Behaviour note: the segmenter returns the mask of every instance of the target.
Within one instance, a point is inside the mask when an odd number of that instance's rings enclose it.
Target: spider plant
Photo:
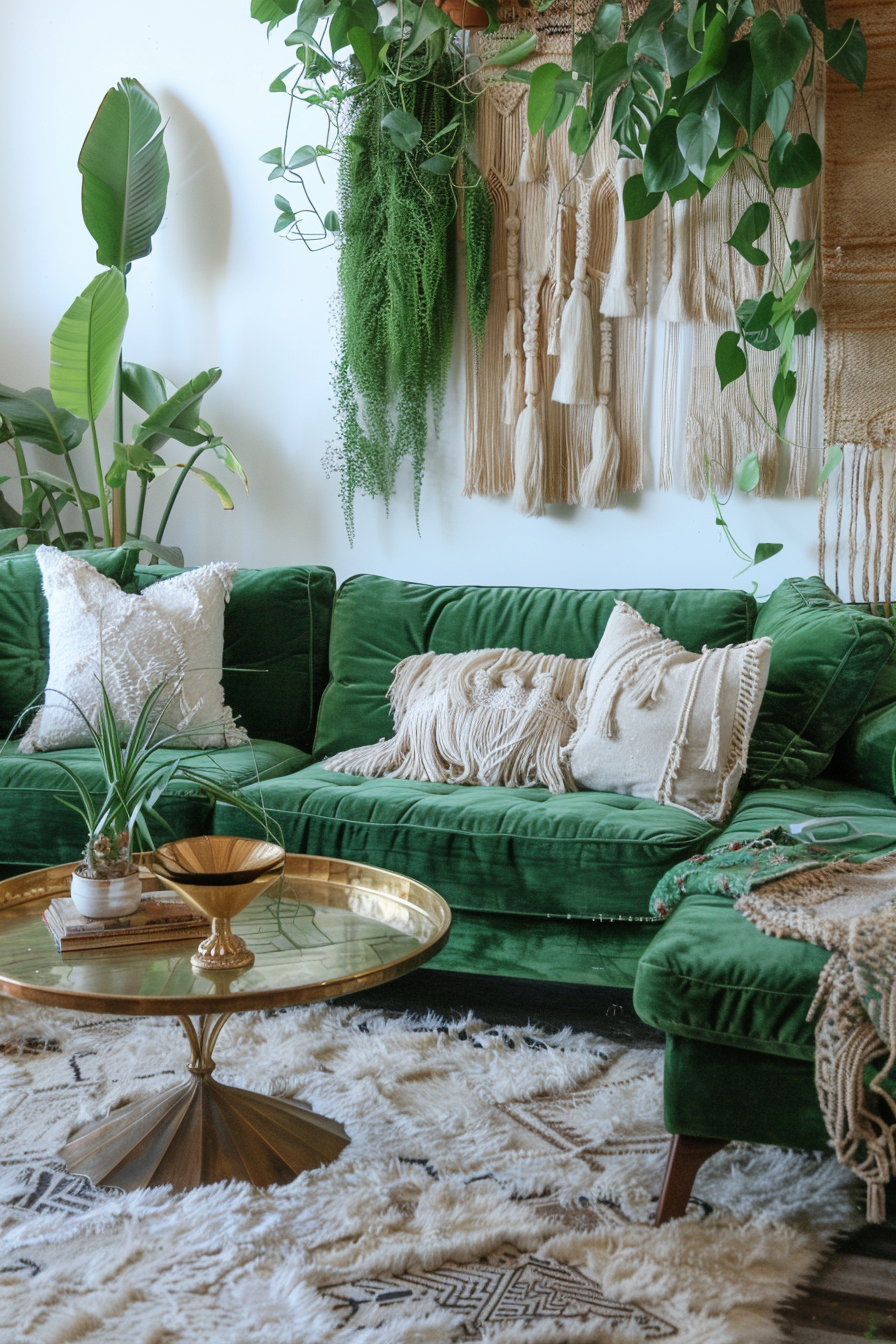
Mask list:
[[[198,786],[212,801],[233,804],[262,826],[268,835],[272,829],[263,806],[242,796],[226,775],[219,784],[194,767],[191,761],[209,761],[204,752],[165,761],[153,760],[155,753],[167,746],[177,745],[182,732],[162,733],[165,712],[175,696],[165,681],[149,692],[126,742],[122,742],[122,736],[106,686],[100,677],[101,711],[94,725],[75,702],[67,697],[86,728],[102,770],[106,791],[98,801],[74,768],[59,759],[47,758],[70,778],[78,797],[78,802],[61,797],[56,800],[80,814],[88,833],[82,870],[84,876],[107,880],[133,872],[132,850],[150,850],[156,848],[149,823],[171,829],[155,808],[160,797],[173,782],[187,782]],[[208,732],[217,725],[201,725],[192,731]]]

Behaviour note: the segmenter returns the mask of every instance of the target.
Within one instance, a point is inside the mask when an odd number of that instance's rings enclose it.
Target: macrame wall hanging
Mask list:
[[[646,354],[647,228],[642,223],[618,228],[622,185],[630,163],[618,160],[606,117],[603,132],[584,161],[571,155],[564,126],[548,139],[530,136],[526,120],[526,85],[501,80],[502,71],[485,69],[477,114],[477,160],[492,197],[495,218],[492,251],[492,301],[481,351],[468,344],[465,494],[512,495],[515,509],[538,516],[550,501],[611,508],[620,491],[640,490],[643,483],[643,378],[619,378],[617,369],[644,369]],[[525,28],[538,31],[538,53],[522,65],[530,70],[548,59],[569,69],[573,40],[591,29],[597,4],[582,0],[574,7],[561,1],[544,14],[501,12],[506,20],[496,33],[479,38],[479,55],[486,66],[490,52]]]
[[[827,0],[829,23],[842,25],[852,15],[860,21],[869,48],[868,77],[861,100],[843,80],[829,79],[825,94],[825,178],[822,247],[824,283],[825,362],[824,432],[826,445],[843,444],[843,466],[822,488],[819,554],[819,572],[846,598],[875,603],[891,601],[896,533],[896,198],[896,16],[892,0]]]
[[[705,496],[708,480],[717,491],[730,490],[738,462],[754,450],[762,466],[759,493],[774,494],[779,475],[780,444],[750,402],[744,379],[720,393],[714,358],[718,336],[734,325],[734,307],[770,287],[770,268],[752,267],[725,242],[755,194],[747,169],[726,175],[703,202],[698,195],[644,221],[625,223],[621,201],[625,178],[641,164],[619,156],[610,134],[612,110],[608,108],[600,135],[584,160],[570,154],[565,125],[547,140],[530,137],[526,120],[526,85],[503,80],[503,71],[487,65],[490,53],[525,29],[538,33],[538,51],[520,66],[528,71],[549,60],[569,69],[574,39],[590,29],[597,6],[594,0],[560,3],[544,13],[502,8],[500,30],[477,39],[483,89],[478,105],[476,151],[494,205],[492,300],[482,349],[468,342],[465,494],[511,495],[518,511],[537,516],[550,501],[604,508],[615,506],[620,492],[643,489],[647,472],[644,436],[651,310],[658,320],[663,377],[658,483],[667,490],[676,482],[697,498]],[[808,449],[820,446],[820,426],[815,424],[816,341],[806,340],[789,431],[796,445],[790,455],[787,491],[798,496],[806,492]],[[779,193],[790,237],[809,238],[816,232],[820,194],[817,183],[799,192]],[[776,359],[770,354],[764,367],[753,361],[751,384],[759,406],[770,408]],[[792,133],[815,128],[816,90],[808,86],[787,119]],[[679,395],[686,397],[684,449],[679,453]],[[782,229],[776,220],[773,256],[781,254]],[[796,0],[776,5],[783,12],[797,8]],[[631,18],[644,6],[631,4]]]

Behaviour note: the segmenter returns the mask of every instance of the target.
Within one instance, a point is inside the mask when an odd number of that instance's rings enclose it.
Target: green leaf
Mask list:
[[[867,51],[865,39],[857,19],[849,19],[840,30],[829,29],[824,33],[823,44],[825,59],[832,68],[843,77],[863,91],[867,70]]]
[[[324,228],[329,232],[334,233],[338,233],[340,229],[338,213],[332,210],[327,212],[324,218]]]
[[[770,221],[770,207],[763,202],[753,202],[744,212],[734,232],[727,242],[749,262],[754,265],[767,265],[769,260],[768,254],[754,245],[756,241],[768,228]]]
[[[771,93],[776,87],[793,78],[811,45],[811,38],[804,19],[798,14],[791,13],[783,24],[775,10],[768,10],[753,20],[749,41],[754,68],[767,93]]]
[[[756,547],[752,563],[754,566],[764,562],[783,550],[783,543],[759,543]]]
[[[672,80],[686,73],[700,60],[699,53],[692,49],[688,40],[687,31],[688,27],[686,10],[682,9],[675,13],[671,19],[664,25],[662,34],[667,66]]]
[[[187,446],[195,447],[207,440],[208,434],[200,429],[199,416],[203,396],[221,378],[221,369],[214,367],[197,375],[162,403],[139,425],[135,427],[135,443],[154,454],[170,437]]]
[[[766,115],[766,119],[774,137],[778,138],[783,131],[794,100],[795,92],[795,87],[792,80],[777,87],[771,94]]]
[[[667,115],[659,120],[650,132],[644,156],[644,184],[650,193],[663,192],[678,185],[686,179],[689,169],[678,144],[677,132],[679,118]]]
[[[816,329],[818,320],[816,310],[811,307],[806,309],[795,317],[794,328],[794,335],[799,336],[808,336]]]
[[[4,528],[0,529],[0,551],[4,551],[9,548],[11,543],[21,536],[27,535],[27,528]]]
[[[687,178],[678,186],[669,190],[667,196],[670,204],[689,199],[703,188],[703,183],[693,173],[689,173]]]
[[[744,300],[735,311],[745,340],[756,349],[767,351],[780,348],[780,338],[773,326],[773,317],[775,302],[775,294],[769,291],[758,300]]]
[[[824,464],[819,473],[817,483],[819,487],[841,466],[843,459],[843,449],[838,445],[833,445],[827,449],[826,456]]]
[[[423,43],[443,26],[447,16],[430,1],[430,3],[420,6],[413,20],[411,30],[403,46],[403,56],[408,56],[420,47]]]
[[[448,155],[438,154],[427,158],[421,165],[422,169],[438,176],[447,176],[454,170],[457,160]]]
[[[279,233],[290,227],[295,223],[295,215],[292,211],[279,213],[274,225],[274,232]]]
[[[790,132],[785,131],[775,141],[770,150],[768,166],[769,178],[773,188],[798,188],[810,184],[820,173],[822,165],[822,152],[816,140],[808,132],[800,134],[795,143]]]
[[[604,0],[597,12],[591,31],[591,35],[595,40],[601,52],[607,49],[617,41],[623,17],[623,4]]]
[[[269,85],[269,92],[287,92],[287,88],[285,82],[285,77],[291,73],[296,67],[295,63],[281,72]]]
[[[146,551],[164,563],[176,568],[184,568],[184,557],[181,548],[163,545],[146,536],[136,537],[131,536],[122,544],[123,548],[129,550]]]
[[[801,7],[812,23],[823,33],[827,28],[826,5],[824,0],[801,0]]]
[[[124,362],[122,366],[122,393],[148,415],[174,392],[175,388],[164,376],[152,369],[137,363]]]
[[[276,25],[284,18],[295,12],[297,5],[297,0],[251,0],[251,17],[261,22]]]
[[[239,478],[248,496],[249,490],[248,480],[244,468],[231,449],[219,437],[213,437],[207,447],[215,454],[228,470]]]
[[[720,123],[718,106],[708,105],[702,116],[695,113],[690,113],[679,120],[677,128],[677,143],[690,172],[703,179],[709,160],[717,145]]]
[[[715,364],[722,389],[736,381],[746,373],[747,365],[746,357],[740,346],[740,336],[738,332],[726,331],[718,339],[715,352]]]
[[[150,253],[154,234],[164,215],[169,177],[169,170],[158,103],[135,79],[125,78],[106,94],[81,148],[77,164],[82,176],[82,214],[87,227],[97,244],[97,262],[124,271],[133,261]]]
[[[530,134],[535,136],[542,127],[554,103],[556,80],[564,74],[560,66],[552,62],[546,62],[535,69],[532,74],[527,104],[527,120]]]
[[[382,118],[381,125],[382,129],[388,134],[392,141],[400,150],[408,152],[414,149],[419,142],[422,134],[422,126],[419,120],[412,114],[400,109],[393,109]]]
[[[381,67],[383,53],[385,46],[381,38],[371,34],[362,28],[356,26],[349,29],[347,36],[354,53],[361,65],[365,76],[365,81],[369,83],[378,73]]]
[[[229,494],[221,482],[212,474],[195,466],[191,468],[191,472],[209,486],[219,498],[225,511],[234,509],[234,504]]]
[[[568,142],[571,153],[582,158],[588,151],[596,135],[596,131],[592,126],[588,112],[584,106],[579,105],[574,108],[571,116],[568,134]]]
[[[23,393],[0,383],[0,414],[10,422],[19,438],[60,456],[78,446],[88,426],[87,420],[74,416],[67,410],[56,405],[48,389],[33,388]]]
[[[124,485],[129,472],[136,472],[142,479],[151,480],[154,474],[153,467],[164,466],[162,459],[157,456],[152,449],[138,444],[125,444],[115,441],[113,445],[113,462],[105,476],[106,484],[113,488],[118,488]]]
[[[724,175],[733,163],[744,151],[741,147],[736,146],[722,154],[715,153],[710,160],[703,178],[703,185],[709,191]]]
[[[292,208],[288,200],[281,195],[275,195],[274,200],[274,204],[279,210],[292,213]]]
[[[782,438],[785,434],[787,418],[796,395],[797,381],[795,372],[781,368],[775,379],[772,396],[774,408],[776,412],[778,433]]]
[[[57,404],[81,417],[95,420],[110,396],[128,314],[123,274],[114,268],[96,276],[62,317],[51,338],[50,389]]]
[[[495,55],[491,55],[485,64],[489,66],[498,66],[503,67],[515,65],[534,53],[537,47],[537,34],[524,30],[516,36],[500,46]]]
[[[278,146],[268,151],[259,158],[260,163],[273,164],[281,166],[283,161],[282,157],[283,153],[282,148]]]
[[[305,145],[296,150],[291,156],[286,169],[294,171],[315,162],[317,158],[317,151],[310,145]]]
[[[749,493],[759,485],[761,478],[761,467],[756,452],[749,452],[735,471],[735,483],[742,492]]]
[[[709,23],[705,33],[703,46],[700,58],[688,73],[686,86],[688,90],[719,74],[725,65],[730,45],[730,38],[726,16],[718,11]]]
[[[766,119],[769,98],[754,69],[750,45],[747,41],[742,40],[732,44],[724,68],[717,78],[716,84],[721,102],[752,138]]]
[[[559,80],[558,89],[542,128],[545,139],[549,138],[560,125],[569,118],[579,96],[578,92],[559,91]]]

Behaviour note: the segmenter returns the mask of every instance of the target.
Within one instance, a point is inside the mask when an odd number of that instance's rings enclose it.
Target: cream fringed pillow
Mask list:
[[[771,640],[763,639],[695,654],[663,635],[628,605],[618,600],[590,665],[578,710],[578,726],[563,755],[579,787],[652,799],[684,808],[707,820],[722,822],[747,763],[747,750],[768,678]]]
[[[95,725],[101,706],[100,676],[112,703],[122,737],[126,739],[149,693],[162,682],[167,686],[158,706],[166,704],[158,736],[179,733],[178,745],[205,748],[231,746],[249,741],[245,731],[234,723],[232,712],[225,703],[222,683],[224,613],[237,565],[211,564],[153,584],[139,594],[128,594],[88,563],[46,546],[36,549],[49,611],[49,672],[44,701],[18,748],[27,753],[90,745],[89,732],[73,704]]]
[[[457,654],[424,653],[407,658],[397,665],[389,694],[396,732],[394,738],[340,753],[323,763],[328,770],[374,777],[393,777],[431,782],[529,787],[541,785],[557,794],[577,788],[560,754],[575,728],[574,707],[580,695],[589,661],[508,649],[489,649]]]

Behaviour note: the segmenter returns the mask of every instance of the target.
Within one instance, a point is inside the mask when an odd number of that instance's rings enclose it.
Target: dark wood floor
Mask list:
[[[528,981],[422,970],[396,981],[347,1000],[392,1011],[434,1011],[445,1017],[465,1015],[469,1010],[491,1024],[536,1025],[556,1029],[566,1026],[594,1032],[631,1047],[662,1046],[664,1036],[643,1024],[634,1012],[631,990],[574,987]],[[844,1240],[822,1270],[786,1313],[786,1337],[794,1344],[853,1344],[860,1340],[896,1341],[896,1220],[882,1227],[867,1227]]]

